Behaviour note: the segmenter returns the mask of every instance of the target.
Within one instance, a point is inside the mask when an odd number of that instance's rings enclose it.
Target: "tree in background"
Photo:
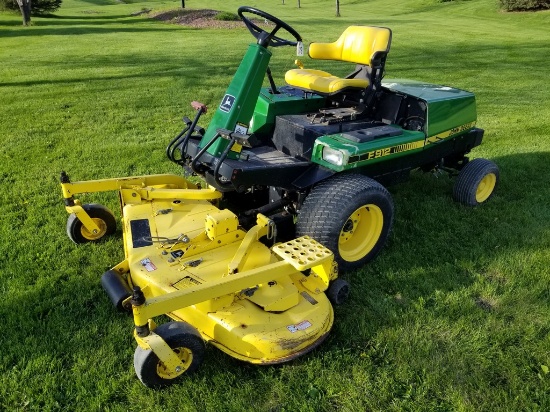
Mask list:
[[[340,17],[341,16],[340,13],[340,1],[338,0],[336,0],[336,17]]]
[[[20,9],[23,20],[23,25],[28,26],[31,20],[31,15],[41,15],[50,13],[56,11],[61,6],[62,0],[0,0],[0,9],[16,10]]]
[[[31,18],[31,12],[32,4],[31,0],[17,0],[17,3],[21,12],[24,26],[28,26],[30,24]]]

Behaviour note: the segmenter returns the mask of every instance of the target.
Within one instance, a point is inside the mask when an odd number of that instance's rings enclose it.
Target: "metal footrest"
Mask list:
[[[318,242],[308,236],[305,236],[277,245],[271,249],[285,261],[295,267],[298,271],[303,271],[322,264],[333,257],[333,255],[331,251]]]

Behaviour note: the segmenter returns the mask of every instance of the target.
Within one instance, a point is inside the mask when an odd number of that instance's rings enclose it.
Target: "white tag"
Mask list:
[[[300,40],[298,43],[297,41],[297,46],[296,55],[300,57],[303,56],[304,56],[304,49],[303,44]]]
[[[248,129],[245,125],[241,123],[237,123],[235,128],[234,132],[244,135],[246,135],[248,131]]]
[[[292,333],[294,333],[298,331],[304,330],[312,326],[311,322],[307,321],[309,320],[305,320],[295,325],[291,325],[287,326],[287,329]]]
[[[149,272],[151,272],[157,270],[157,268],[149,258],[146,258],[140,261],[140,262],[143,267]]]

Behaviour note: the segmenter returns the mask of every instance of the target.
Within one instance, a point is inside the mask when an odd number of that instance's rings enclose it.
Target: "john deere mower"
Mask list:
[[[310,43],[308,56],[313,60],[333,60],[355,65],[349,76],[339,77],[321,70],[305,68],[302,62],[296,61],[298,67],[285,73],[286,86],[276,87],[269,65],[273,47],[294,46],[302,54],[302,38],[291,26],[266,12],[250,7],[239,7],[238,14],[257,41],[250,45],[207,129],[196,126],[207,107],[194,101],[193,106],[197,111],[193,121],[185,117],[186,127],[167,147],[168,157],[189,172],[202,176],[208,184],[223,192],[225,204],[237,214],[244,227],[253,223],[255,214],[260,212],[269,216],[276,222],[281,236],[310,236],[332,250],[341,271],[358,268],[375,257],[383,247],[392,227],[394,208],[391,196],[383,186],[406,179],[412,170],[443,171],[457,177],[453,191],[453,198],[464,205],[476,206],[490,199],[499,180],[499,170],[493,162],[480,158],[470,161],[466,155],[482,141],[484,131],[476,127],[476,102],[472,93],[454,88],[409,80],[383,80],[386,59],[390,49],[392,33],[388,27],[350,26],[332,43]],[[249,16],[256,16],[272,24],[270,32],[264,30]],[[284,30],[291,39],[279,37]],[[266,76],[269,87],[261,87]]]
[[[349,284],[337,277],[338,269],[355,269],[378,255],[392,227],[394,205],[384,185],[406,178],[412,169],[441,170],[457,176],[453,194],[456,200],[471,207],[483,203],[492,195],[500,175],[495,164],[485,159],[468,160],[467,153],[482,142],[483,130],[475,127],[476,111],[474,94],[453,88],[408,80],[382,81],[392,33],[386,27],[350,26],[334,43],[311,43],[309,57],[356,64],[347,77],[338,77],[324,71],[304,68],[301,62],[284,76],[288,85],[277,87],[269,67],[272,47],[293,46],[303,55],[302,38],[290,25],[267,13],[251,7],[239,7],[238,14],[257,41],[250,45],[206,131],[198,123],[208,107],[194,101],[195,119],[184,118],[186,126],[167,146],[167,156],[190,173],[202,176],[209,187],[202,188],[176,175],[157,175],[74,182],[62,172],[61,185],[68,213],[67,234],[75,243],[95,242],[116,231],[115,214],[100,204],[81,204],[77,194],[110,191],[118,191],[121,207],[125,259],[102,275],[101,283],[117,309],[133,312],[137,344],[134,360],[137,375],[147,387],[165,386],[196,370],[203,358],[205,341],[238,359],[263,365],[288,361],[318,346],[328,334],[334,319],[332,304],[342,303],[349,294]],[[154,318],[166,313],[173,321],[156,326]],[[270,24],[269,32],[260,27],[251,16],[257,16]],[[284,30],[292,39],[280,37],[279,32]],[[266,76],[269,87],[262,86]]]

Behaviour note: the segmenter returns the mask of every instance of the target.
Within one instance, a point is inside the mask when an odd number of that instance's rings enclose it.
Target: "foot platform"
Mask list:
[[[322,264],[326,262],[327,260],[332,259],[333,253],[321,244],[308,236],[305,236],[277,245],[272,248],[272,251],[282,258],[285,261],[295,267],[298,271],[303,271]]]

